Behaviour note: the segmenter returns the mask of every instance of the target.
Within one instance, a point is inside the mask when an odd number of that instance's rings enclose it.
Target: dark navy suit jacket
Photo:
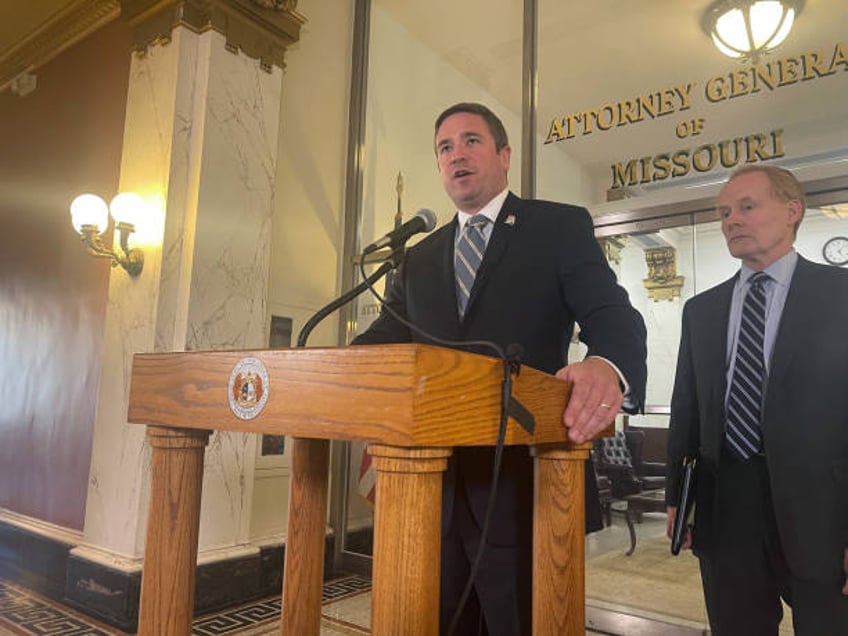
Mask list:
[[[841,582],[843,551],[848,544],[848,330],[848,271],[811,262],[799,257],[779,324],[772,355],[764,402],[762,431],[777,524],[784,553],[794,575],[806,579]],[[696,502],[695,549],[705,551],[721,547],[714,544],[713,522],[722,514],[715,495],[722,476],[717,469],[724,436],[724,406],[726,390],[726,346],[731,298],[735,277],[690,299],[685,305],[677,372],[672,401],[666,500],[677,502],[681,481],[678,468],[684,456],[696,453],[701,456]]]
[[[594,236],[591,218],[584,208],[534,200],[522,200],[510,192],[498,216],[472,290],[464,319],[458,317],[454,277],[454,249],[457,221],[447,224],[409,249],[386,297],[389,305],[415,325],[440,338],[451,340],[490,340],[505,348],[515,342],[523,347],[522,363],[552,374],[567,363],[567,350],[575,320],[581,325],[581,338],[588,346],[588,355],[603,356],[616,364],[630,384],[630,397],[635,410],[643,404],[646,378],[646,333],[641,315],[630,305],[626,292],[619,286]],[[505,451],[489,540],[493,545],[526,545],[532,540],[533,466],[527,447],[507,447]],[[443,526],[449,524],[457,484],[461,484],[477,522],[483,522],[492,474],[492,448],[456,448],[444,477]],[[411,342],[433,343],[408,328],[383,310],[377,320],[352,344]],[[587,470],[587,522],[591,517],[596,530],[599,516],[593,472]],[[491,349],[467,347],[471,351],[492,356]]]

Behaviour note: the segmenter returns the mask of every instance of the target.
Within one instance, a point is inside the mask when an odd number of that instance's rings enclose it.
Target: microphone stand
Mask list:
[[[296,347],[303,348],[311,332],[325,317],[349,302],[368,289],[381,278],[398,266],[402,258],[404,251],[402,246],[393,250],[387,259],[381,264],[379,268],[362,282],[327,305],[314,314],[305,324],[299,334]]]

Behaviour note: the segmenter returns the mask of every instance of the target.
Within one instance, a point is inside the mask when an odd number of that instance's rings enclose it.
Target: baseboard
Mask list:
[[[196,571],[194,613],[198,615],[279,593],[281,587],[284,546],[273,546],[243,556],[199,564]],[[102,564],[72,554],[68,561],[66,595],[63,601],[78,610],[101,621],[125,631],[134,632],[137,628],[142,573],[116,570]],[[275,577],[275,569],[280,571],[280,575]]]
[[[137,629],[138,611],[141,580],[141,573],[114,569],[95,561],[71,554],[68,559],[63,602],[84,613],[123,631],[134,633]]]
[[[62,601],[65,593],[65,576],[69,554],[74,545],[0,520],[0,577],[20,584],[44,596],[57,601]]]
[[[71,551],[74,546],[0,521],[0,577],[22,585],[53,600],[65,603],[86,614],[123,631],[134,632],[137,627],[142,572],[116,569]],[[264,546],[248,554],[198,565],[196,575],[195,616],[281,593],[285,544]],[[325,541],[325,580],[338,575],[332,568],[333,536],[328,534]]]

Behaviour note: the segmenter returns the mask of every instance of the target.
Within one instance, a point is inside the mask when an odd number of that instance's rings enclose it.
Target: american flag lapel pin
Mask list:
[[[510,214],[505,218],[504,222],[505,224],[510,226],[514,226],[516,219],[515,215],[511,214]]]

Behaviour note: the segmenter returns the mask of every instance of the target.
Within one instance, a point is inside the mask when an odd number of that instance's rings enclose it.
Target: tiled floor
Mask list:
[[[34,594],[18,585],[0,579],[0,636],[43,635],[82,636],[120,636],[124,633],[57,603]],[[348,576],[325,583],[321,635],[328,636],[370,634],[370,581],[359,576]],[[587,611],[587,621],[592,627],[586,634],[609,634],[665,636],[693,636],[706,633],[702,627],[685,621],[670,622],[667,617],[636,611],[615,604],[590,601]],[[197,636],[262,636],[279,632],[280,598],[274,597],[200,617],[194,621],[193,634]],[[587,539],[587,558],[617,551],[622,555],[629,545],[627,531],[621,519],[614,519],[613,525]],[[664,518],[647,515],[642,523],[637,525],[639,541],[663,533]]]
[[[125,633],[17,585],[0,579],[0,636],[46,635],[67,636],[123,636]],[[370,580],[350,575],[324,584],[323,599],[322,636],[330,636],[371,633],[367,629],[370,613]],[[192,636],[256,636],[279,632],[280,600],[278,596],[199,617],[194,622]]]

